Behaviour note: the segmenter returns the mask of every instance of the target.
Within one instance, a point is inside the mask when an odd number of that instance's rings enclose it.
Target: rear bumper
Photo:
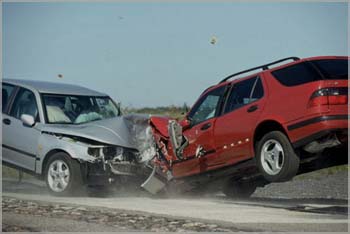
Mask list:
[[[294,148],[298,148],[306,145],[311,142],[322,138],[329,135],[334,134],[339,138],[340,138],[342,143],[345,144],[347,143],[348,137],[348,129],[330,129],[326,130],[320,131],[306,137],[294,142],[292,142],[292,144]]]
[[[336,134],[339,139],[344,143],[347,142],[348,136],[348,123],[349,115],[329,115],[325,116],[321,116],[308,119],[298,122],[292,124],[287,126],[288,134],[293,146],[296,148],[300,147],[330,134]]]

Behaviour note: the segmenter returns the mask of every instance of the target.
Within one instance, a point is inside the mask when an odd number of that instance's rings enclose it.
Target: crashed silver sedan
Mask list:
[[[140,176],[146,178],[150,172],[150,168],[147,162],[155,155],[154,150],[151,130],[148,124],[148,117],[133,115],[122,116],[119,107],[108,95],[79,86],[57,83],[24,80],[4,79],[2,83],[2,127],[3,131],[2,148],[2,160],[3,164],[37,175],[46,181],[47,186],[54,195],[65,195],[74,192],[87,184],[102,184],[111,183],[119,177],[128,176]]]

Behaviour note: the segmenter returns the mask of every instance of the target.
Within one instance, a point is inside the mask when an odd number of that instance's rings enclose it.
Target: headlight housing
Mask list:
[[[89,147],[87,151],[88,154],[95,157],[100,157],[101,155],[100,149],[102,148],[97,148]]]
[[[99,157],[103,155],[106,160],[109,160],[114,158],[115,157],[124,153],[124,151],[123,147],[115,146],[105,146],[103,147],[89,147],[87,153],[92,156],[97,157]]]
[[[112,160],[116,162],[125,161],[130,161],[128,162],[137,161],[138,159],[138,151],[136,150],[125,148],[118,146],[105,146],[101,147],[92,147],[88,148],[88,154],[97,158],[104,156],[104,160]]]
[[[122,155],[124,151],[125,150],[121,147],[115,146],[109,146],[102,148],[102,151],[104,156],[106,160],[110,160],[117,156]]]

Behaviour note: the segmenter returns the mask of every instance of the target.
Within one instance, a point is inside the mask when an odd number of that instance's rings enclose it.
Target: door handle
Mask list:
[[[252,105],[254,106],[250,106],[247,110],[248,113],[256,111],[258,108],[258,106],[256,105]]]
[[[3,119],[3,123],[7,125],[10,125],[11,124],[11,120],[9,119]]]
[[[211,123],[207,123],[203,125],[202,125],[200,129],[203,131],[209,129],[211,127]]]

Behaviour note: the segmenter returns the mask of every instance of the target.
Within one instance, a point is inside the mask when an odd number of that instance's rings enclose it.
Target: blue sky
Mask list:
[[[289,56],[348,55],[348,34],[347,30],[348,10],[347,3],[237,3],[119,3],[2,3],[3,29],[3,77],[42,80],[77,84],[107,93],[124,106],[136,107],[192,104],[204,89],[218,82],[227,75],[255,66]],[[214,46],[209,42],[214,35],[218,40]],[[63,74],[63,78],[59,79],[57,74]]]

